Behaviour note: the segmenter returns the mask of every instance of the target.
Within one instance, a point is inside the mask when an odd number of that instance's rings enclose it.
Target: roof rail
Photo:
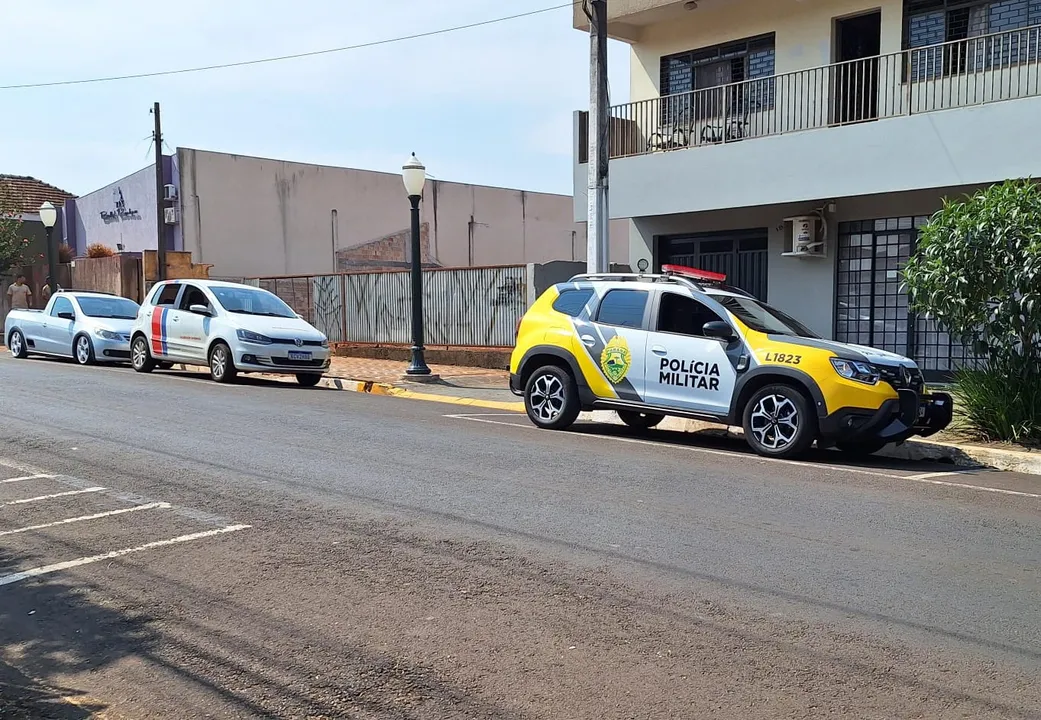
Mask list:
[[[682,285],[704,293],[707,287],[713,287],[746,297],[755,299],[753,295],[741,289],[725,283],[726,275],[673,265],[663,265],[663,273],[583,273],[572,276],[569,282],[581,280],[592,280],[672,283]]]

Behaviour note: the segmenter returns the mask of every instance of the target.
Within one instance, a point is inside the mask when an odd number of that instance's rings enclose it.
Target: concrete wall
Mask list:
[[[329,273],[337,269],[336,253],[409,229],[408,207],[400,175],[240,156],[182,148],[178,149],[184,249],[192,251],[195,262],[211,263],[214,276],[250,276]],[[428,225],[431,259],[446,267],[539,262],[585,258],[585,224],[572,219],[572,198],[565,196],[477,186],[430,180],[427,184],[421,211],[423,224]],[[620,256],[628,249],[625,224],[616,224],[612,240],[614,253]]]
[[[976,190],[974,185],[930,191],[918,191],[869,197],[847,198],[836,203],[836,213],[828,215],[828,256],[824,258],[802,258],[782,257],[785,247],[786,231],[782,222],[783,218],[813,212],[814,204],[789,204],[747,209],[734,209],[692,214],[636,218],[631,223],[631,261],[634,267],[640,258],[646,258],[653,268],[654,258],[654,238],[658,236],[757,228],[769,228],[768,291],[767,301],[799,319],[816,332],[826,337],[833,336],[837,255],[837,227],[839,222],[917,215],[930,215],[941,207],[943,197],[959,197]]]
[[[66,203],[69,219],[65,229],[67,242],[80,256],[90,244],[99,243],[116,250],[120,243],[127,253],[157,248],[156,166],[152,164],[100,189]],[[180,228],[167,226],[168,248],[178,249],[180,242]],[[168,183],[173,176],[173,158],[164,155],[164,173]]]

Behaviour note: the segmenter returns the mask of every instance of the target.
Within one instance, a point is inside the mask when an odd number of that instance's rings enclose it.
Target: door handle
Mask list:
[[[596,341],[594,337],[590,335],[582,335],[580,338],[584,345],[590,347],[594,346]]]
[[[653,345],[651,349],[653,353],[659,355],[663,355],[667,354],[667,350],[664,346],[658,345]]]
[[[173,323],[174,322],[179,322],[179,318],[175,316],[175,317],[172,318]]]

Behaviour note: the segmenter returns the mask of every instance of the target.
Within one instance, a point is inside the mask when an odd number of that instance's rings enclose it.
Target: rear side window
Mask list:
[[[556,311],[574,317],[579,316],[593,294],[592,289],[572,289],[562,291],[551,307]]]
[[[154,299],[153,304],[157,306],[173,306],[180,289],[180,285],[176,283],[171,283],[164,286],[158,296]]]
[[[648,292],[644,290],[626,290],[616,289],[608,292],[601,303],[597,321],[601,324],[642,329],[645,310],[648,299]]]

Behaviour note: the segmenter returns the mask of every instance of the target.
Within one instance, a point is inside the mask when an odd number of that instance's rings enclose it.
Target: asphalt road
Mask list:
[[[533,430],[522,417],[452,405],[257,382],[222,387],[198,376],[95,368],[3,356],[0,370],[0,717],[129,717],[588,718],[1041,717],[1041,478],[922,464],[842,465],[831,452],[798,463],[761,461],[736,444],[651,432],[635,435],[613,426],[581,426],[568,434]]]

